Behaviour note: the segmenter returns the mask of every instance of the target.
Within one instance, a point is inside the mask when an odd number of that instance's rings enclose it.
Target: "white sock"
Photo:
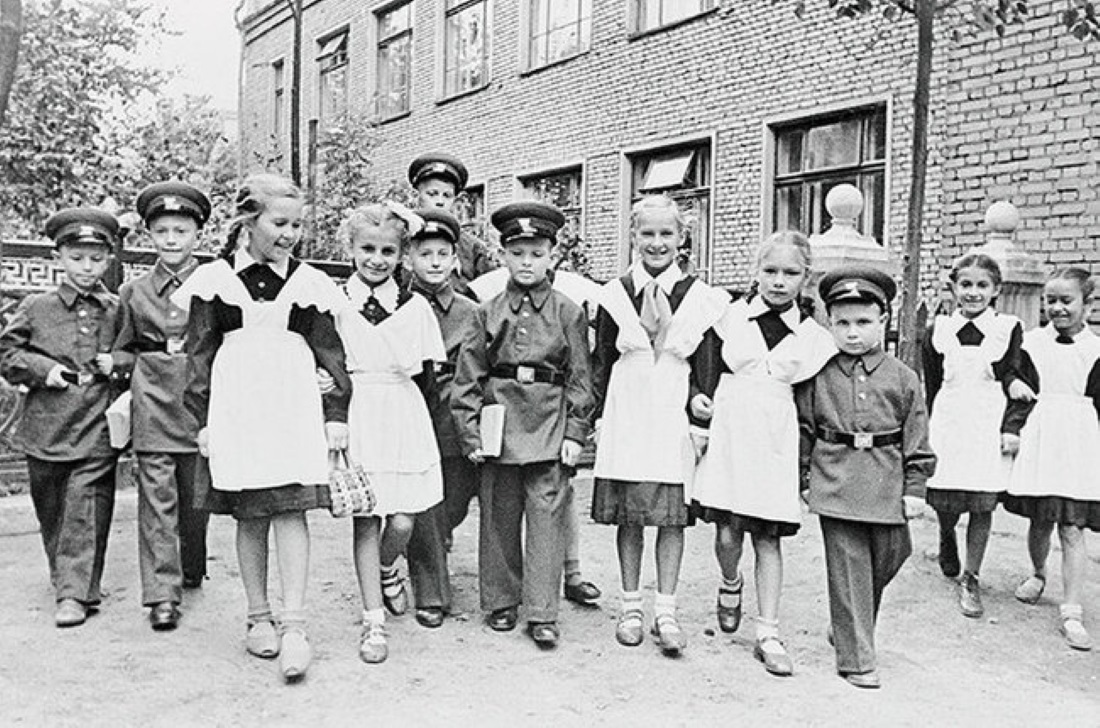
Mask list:
[[[676,611],[676,594],[665,594],[657,593],[655,596],[654,610],[656,616],[665,615],[670,615],[674,616]]]

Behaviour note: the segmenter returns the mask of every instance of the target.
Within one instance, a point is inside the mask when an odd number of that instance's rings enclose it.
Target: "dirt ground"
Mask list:
[[[585,573],[605,590],[599,609],[562,608],[563,641],[555,652],[540,653],[519,631],[502,635],[484,628],[476,603],[476,517],[457,531],[452,563],[460,613],[436,631],[418,627],[411,615],[389,620],[391,658],[383,665],[367,666],[356,658],[359,607],[350,557],[350,523],[313,514],[312,639],[317,657],[304,684],[284,686],[274,664],[246,656],[243,647],[243,594],[237,576],[231,519],[214,518],[210,532],[211,577],[201,590],[187,593],[180,629],[162,635],[150,631],[140,606],[133,492],[120,494],[105,577],[108,596],[101,612],[80,629],[56,630],[39,536],[30,528],[0,530],[0,724],[7,726],[275,726],[372,724],[431,726],[560,725],[564,726],[789,725],[1100,725],[1100,651],[1080,654],[1065,647],[1055,628],[1060,580],[1055,576],[1039,606],[1017,604],[1010,593],[1027,565],[1020,521],[998,512],[983,581],[987,585],[986,618],[968,621],[955,611],[952,586],[925,553],[935,545],[935,523],[928,517],[913,522],[915,555],[887,591],[878,636],[882,690],[858,691],[835,676],[833,652],[826,642],[827,606],[820,538],[814,519],[807,517],[801,534],[785,543],[786,569],[782,629],[797,668],[793,678],[769,677],[751,655],[751,620],[733,637],[717,633],[712,611],[717,581],[709,526],[690,530],[679,604],[690,647],[681,659],[664,659],[651,641],[631,650],[614,641],[618,582],[613,529],[585,522],[582,532]],[[1099,591],[1094,575],[1087,591],[1094,634],[1100,637]],[[653,581],[651,542],[644,585],[650,610]],[[25,508],[25,496],[0,500],[0,509]],[[591,486],[581,480],[582,507],[586,508]],[[753,614],[751,589],[747,589],[747,614]]]

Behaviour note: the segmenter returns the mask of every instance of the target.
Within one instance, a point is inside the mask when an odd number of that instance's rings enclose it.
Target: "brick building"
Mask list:
[[[546,197],[564,207],[588,244],[596,277],[615,275],[629,258],[624,242],[630,202],[645,191],[668,191],[693,213],[692,248],[697,264],[715,283],[742,287],[750,272],[752,244],[782,226],[818,232],[828,225],[823,194],[838,181],[854,182],[866,195],[861,229],[895,252],[903,245],[910,159],[915,26],[908,20],[835,20],[824,2],[811,4],[804,21],[764,0],[306,0],[303,14],[302,79],[303,151],[310,133],[346,113],[374,117],[384,140],[373,162],[383,177],[401,178],[410,159],[427,150],[448,150],[468,162],[472,178],[465,213],[475,221],[507,200],[526,195]],[[1053,2],[1032,2],[1032,19],[999,39],[988,33],[953,40],[941,32],[935,63],[925,235],[925,282],[959,251],[981,241],[983,210],[996,199],[1010,199],[1022,212],[1018,241],[1051,263],[1083,263],[1100,273],[1100,94],[1098,49],[1068,37],[1056,20]],[[244,10],[241,127],[246,146],[286,145],[293,27],[286,1],[251,0]]]

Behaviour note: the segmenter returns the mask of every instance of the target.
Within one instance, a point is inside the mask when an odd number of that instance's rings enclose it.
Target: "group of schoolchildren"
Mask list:
[[[757,611],[753,654],[772,675],[795,671],[779,630],[783,539],[799,531],[803,502],[820,517],[837,672],[857,688],[879,687],[873,635],[884,589],[912,552],[907,522],[929,504],[940,519],[940,568],[958,582],[958,608],[970,618],[983,614],[979,574],[996,504],[1032,520],[1027,541],[1034,571],[1016,590],[1017,599],[1034,605],[1043,593],[1053,529],[1061,539],[1064,592],[1060,625],[1069,647],[1091,649],[1082,608],[1086,529],[1100,530],[1100,344],[1087,326],[1094,286],[1087,272],[1071,267],[1054,273],[1042,292],[1049,325],[1024,333],[1018,320],[993,309],[1002,282],[997,262],[977,252],[958,259],[949,274],[956,309],[934,320],[923,345],[924,381],[882,348],[896,284],[884,272],[856,266],[832,270],[817,283],[825,327],[800,306],[812,268],[810,242],[798,232],[778,232],[759,244],[751,292],[738,300],[683,271],[676,260],[689,230],[674,200],[648,195],[633,206],[630,222],[633,262],[624,274],[582,297],[554,269],[562,212],[534,200],[510,203],[493,212],[507,278],[475,303],[476,277],[495,267],[486,245],[463,231],[449,208],[466,183],[466,168],[449,155],[425,155],[409,167],[419,207],[372,203],[350,212],[338,232],[353,267],[344,286],[291,255],[301,238],[304,200],[297,186],[273,175],[245,179],[222,256],[201,266],[192,255],[212,208],[204,193],[180,181],[150,185],[135,202],[159,258],[151,270],[111,294],[101,282],[119,229],[113,216],[87,207],[60,211],[46,225],[65,277],[56,291],[26,297],[0,335],[0,376],[27,389],[21,435],[62,628],[79,625],[96,609],[114,498],[115,451],[108,440],[105,410],[128,385],[137,471],[142,594],[153,630],[175,629],[183,590],[202,586],[208,513],[232,514],[247,609],[245,648],[256,657],[276,658],[287,681],[302,678],[313,658],[305,624],[310,542],[307,510],[329,506],[329,472],[347,461],[365,469],[377,500],[372,514],[354,517],[352,552],[363,606],[359,656],[369,664],[388,657],[385,615],[407,612],[410,587],[418,623],[439,628],[453,607],[447,561],[453,532],[479,498],[479,592],[490,629],[512,631],[523,608],[528,636],[543,649],[559,643],[559,596],[593,605],[601,592],[580,574],[572,478],[586,442],[595,441],[592,520],[614,526],[623,594],[614,638],[625,647],[643,643],[647,622],[640,582],[646,527],[655,527],[656,588],[649,630],[663,654],[677,656],[687,647],[675,604],[687,526],[713,522],[719,575],[715,615],[723,633],[741,628],[745,534],[752,540]],[[272,534],[282,589],[277,616],[269,600],[268,567]],[[966,550],[960,563],[955,525],[967,515]]]

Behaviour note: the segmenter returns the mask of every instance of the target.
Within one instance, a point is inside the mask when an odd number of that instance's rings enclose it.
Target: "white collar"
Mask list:
[[[682,278],[684,274],[675,262],[655,277],[647,271],[642,263],[638,261],[631,268],[630,274],[635,290],[635,295],[641,292],[650,281],[656,280],[659,287],[666,295],[670,295],[674,287]]]
[[[967,317],[957,310],[953,314],[956,332],[962,328],[968,323],[973,324],[982,334],[989,334],[991,328],[997,312],[990,306],[985,309],[979,316],[972,318]]]
[[[390,315],[396,310],[400,289],[395,280],[391,277],[377,287],[373,288],[368,284],[357,274],[353,274],[347,281],[346,288],[348,296],[354,306],[359,308],[373,295],[378,302]]]
[[[242,247],[235,251],[233,261],[233,269],[235,273],[238,273],[251,265],[258,263],[247,251],[246,249]],[[288,274],[290,258],[288,257],[278,264],[267,263],[266,265],[275,273],[285,280]]]
[[[784,311],[779,313],[780,318],[792,332],[796,331],[802,320],[800,310],[795,302]],[[760,295],[755,295],[748,303],[748,317],[750,320],[755,319],[773,310]]]

